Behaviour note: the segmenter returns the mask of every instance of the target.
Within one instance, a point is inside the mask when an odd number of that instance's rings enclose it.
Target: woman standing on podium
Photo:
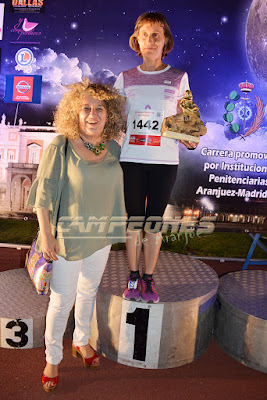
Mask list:
[[[115,86],[126,97],[127,123],[127,130],[122,145],[120,160],[124,175],[125,203],[129,221],[127,231],[126,246],[130,272],[123,297],[128,300],[140,300],[144,302],[157,303],[159,299],[152,276],[158,257],[162,241],[161,231],[162,217],[170,196],[176,177],[179,160],[179,153],[177,140],[161,137],[161,127],[164,118],[182,112],[179,103],[189,86],[187,73],[163,63],[163,59],[173,48],[173,38],[167,20],[162,13],[147,12],[139,16],[136,22],[134,32],[129,41],[130,46],[143,60],[142,65],[123,72],[118,76]],[[139,272],[139,263],[143,242],[145,269],[142,279]],[[197,147],[193,142],[179,141],[191,150]],[[143,240],[143,228],[146,234]]]
[[[74,357],[81,356],[85,367],[96,368],[99,364],[99,358],[89,344],[90,328],[96,294],[109,254],[112,243],[125,242],[125,228],[120,220],[125,218],[122,171],[119,164],[120,146],[114,141],[118,136],[123,125],[122,113],[125,101],[115,89],[103,85],[91,84],[87,78],[82,82],[73,84],[60,102],[55,115],[55,122],[59,134],[46,149],[38,169],[37,177],[32,186],[27,203],[34,206],[37,212],[40,229],[36,250],[42,251],[44,258],[53,260],[53,267],[50,285],[51,292],[46,321],[45,341],[46,347],[46,365],[42,379],[44,391],[50,392],[55,389],[58,383],[58,367],[63,357],[63,335],[65,331],[69,314],[75,302],[75,329],[73,335],[72,352]],[[100,228],[96,221],[104,218],[108,222]],[[108,229],[111,218],[113,228],[116,220],[120,221],[115,229]],[[57,226],[57,238],[55,238],[53,232],[55,225]]]

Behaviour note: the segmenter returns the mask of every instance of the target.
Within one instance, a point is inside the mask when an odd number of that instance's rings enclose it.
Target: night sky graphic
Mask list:
[[[8,121],[13,122],[16,104],[3,104],[5,80],[5,74],[15,74],[15,54],[20,47],[29,47],[33,52],[36,62],[33,66],[33,74],[41,74],[43,78],[42,105],[30,105],[20,104],[18,116],[29,124],[43,125],[52,121],[52,112],[63,93],[62,84],[69,84],[79,80],[84,76],[88,76],[92,79],[112,84],[120,72],[141,64],[141,60],[129,47],[128,42],[138,16],[145,11],[160,11],[167,17],[175,42],[174,50],[166,57],[165,62],[188,73],[190,85],[195,101],[200,109],[202,118],[208,128],[208,134],[202,139],[203,147],[237,149],[261,151],[267,148],[266,130],[267,126],[266,114],[260,130],[244,141],[238,139],[230,140],[225,136],[223,115],[225,111],[224,106],[227,97],[232,90],[239,90],[238,83],[248,80],[256,86],[250,96],[251,101],[255,103],[254,94],[261,97],[265,107],[267,102],[267,78],[259,76],[258,71],[252,71],[248,60],[246,46],[246,33],[247,21],[252,0],[186,0],[156,0],[114,1],[100,0],[67,2],[60,0],[46,3],[45,13],[35,14],[17,14],[9,12],[7,0],[4,21],[4,36],[1,44],[2,52],[0,83],[0,114],[5,113]],[[179,203],[194,201],[196,187],[203,181],[207,182],[207,177],[203,172],[203,164],[206,159],[201,154],[201,145],[196,152],[188,152],[181,148],[181,162],[177,186],[184,185],[184,179],[192,183],[187,190],[179,194]],[[12,30],[20,18],[26,18],[30,21],[39,23],[35,30],[41,31],[40,44],[11,44],[15,37]],[[261,12],[267,12],[267,8],[261,0],[254,0],[261,7]],[[239,199],[228,199],[233,206]],[[253,203],[262,206],[262,200]],[[242,162],[253,162],[248,159]],[[247,205],[242,198],[242,204]],[[258,161],[259,166],[264,162]]]

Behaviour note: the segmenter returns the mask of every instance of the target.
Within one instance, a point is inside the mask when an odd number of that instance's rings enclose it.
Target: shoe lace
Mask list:
[[[148,279],[143,279],[143,283],[145,287],[144,289],[145,289],[144,291],[148,293],[153,293],[155,292],[154,283],[153,279],[151,278],[146,278]]]

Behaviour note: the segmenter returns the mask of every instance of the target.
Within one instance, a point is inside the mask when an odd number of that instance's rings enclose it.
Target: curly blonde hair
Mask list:
[[[131,36],[129,40],[129,45],[137,54],[142,59],[142,53],[141,53],[138,41],[138,36],[140,28],[146,23],[150,23],[153,24],[157,23],[163,26],[166,43],[163,49],[162,55],[162,59],[166,57],[169,52],[173,49],[174,42],[169,25],[166,18],[162,13],[158,12],[147,12],[140,15],[137,20],[135,25],[134,32]]]
[[[64,96],[58,105],[54,114],[54,123],[59,133],[70,139],[76,139],[80,137],[79,126],[79,114],[84,96],[88,95],[96,99],[103,101],[107,111],[107,120],[102,135],[103,140],[112,140],[118,138],[125,127],[125,117],[124,112],[125,100],[116,89],[109,85],[105,85],[97,83],[90,83],[89,78],[84,78],[82,82],[75,83],[68,86],[69,91]]]

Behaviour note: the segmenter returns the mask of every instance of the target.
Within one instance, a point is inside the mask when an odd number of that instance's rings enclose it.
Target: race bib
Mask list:
[[[137,111],[139,110],[134,111],[131,122],[131,126],[129,128],[130,132],[129,143],[131,145],[156,146],[161,146],[161,129],[164,117],[164,112],[155,110],[147,109],[148,110]]]

